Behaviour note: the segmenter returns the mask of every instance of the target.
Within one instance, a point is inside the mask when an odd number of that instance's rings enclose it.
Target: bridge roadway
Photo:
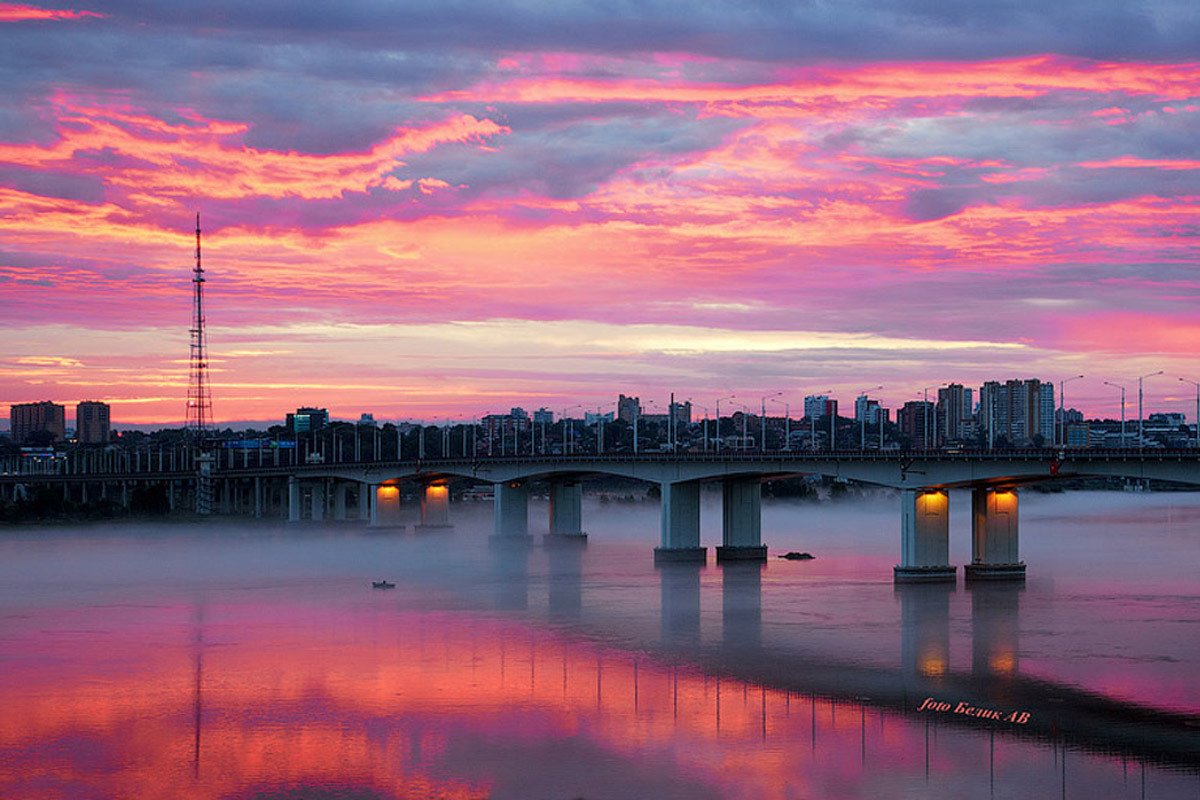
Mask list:
[[[27,484],[61,483],[68,494],[71,486],[99,485],[103,495],[114,482],[127,504],[130,483],[166,482],[173,508],[177,488],[212,486],[218,497],[217,509],[231,514],[244,508],[261,517],[275,495],[288,520],[315,519],[346,519],[351,494],[357,499],[358,517],[374,527],[398,525],[400,483],[415,483],[422,487],[420,529],[449,528],[449,484],[458,481],[492,484],[495,494],[495,539],[510,542],[527,542],[529,484],[544,480],[550,487],[549,543],[586,542],[582,521],[582,480],[590,476],[618,476],[657,484],[661,491],[661,542],[654,555],[659,562],[704,561],[708,552],[700,543],[700,486],[706,482],[721,481],[723,494],[723,534],[717,560],[765,560],[768,551],[761,538],[761,481],[799,475],[820,475],[898,489],[901,493],[901,561],[893,573],[897,582],[956,580],[957,567],[949,563],[949,491],[970,490],[972,501],[972,561],[963,569],[968,579],[1023,579],[1026,567],[1019,557],[1019,486],[1080,477],[1112,476],[1135,480],[1163,480],[1200,486],[1200,450],[1099,450],[1045,449],[997,451],[921,451],[751,452],[542,455],[280,465],[246,452],[219,451],[210,465],[171,470],[154,469],[151,456],[130,469],[69,474],[0,476],[0,485],[9,496],[24,491]]]

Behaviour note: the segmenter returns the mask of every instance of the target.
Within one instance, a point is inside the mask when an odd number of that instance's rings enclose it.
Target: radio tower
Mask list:
[[[211,396],[208,377],[207,341],[203,300],[204,272],[201,262],[201,239],[200,216],[197,212],[196,219],[196,233],[195,266],[193,272],[193,312],[190,333],[190,367],[186,427],[188,432],[197,442],[202,443],[212,423]]]
[[[200,216],[197,212],[196,219],[196,235],[195,266],[193,272],[193,314],[190,332],[190,366],[186,427],[197,449],[196,466],[196,514],[209,515],[212,507],[212,489],[211,472],[214,458],[207,450],[206,436],[212,423],[211,396],[208,377],[207,341],[203,300],[204,272],[201,262],[201,239]]]

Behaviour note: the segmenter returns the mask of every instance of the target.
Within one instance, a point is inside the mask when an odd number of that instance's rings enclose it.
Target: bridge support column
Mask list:
[[[315,522],[323,521],[325,517],[326,501],[325,482],[322,480],[312,482],[311,487],[311,519]]]
[[[661,487],[661,545],[654,550],[656,563],[673,562],[706,562],[706,549],[700,545],[700,484],[696,482],[662,482]]]
[[[334,495],[333,510],[333,518],[337,521],[345,521],[347,516],[346,508],[347,504],[347,494],[349,487],[349,483],[343,481],[335,483],[333,490]]]
[[[254,501],[254,517],[261,520],[263,512],[263,492],[262,479],[260,476],[256,476],[253,483]]]
[[[767,557],[767,547],[761,544],[761,483],[757,477],[726,479],[723,483],[723,545],[716,549],[717,562],[740,560],[745,561],[765,561]]]
[[[997,489],[975,488],[972,493],[972,563],[964,567],[965,578],[969,580],[1024,580],[1026,568],[1019,558],[1018,514],[1019,508],[1018,496],[1015,489]]]
[[[366,483],[359,483],[357,496],[358,506],[358,517],[360,521],[364,521],[369,525],[375,525],[375,515],[372,500],[375,497],[376,489],[374,485]]]
[[[544,544],[586,544],[587,536],[582,530],[582,484],[577,481],[553,481],[550,486],[550,534],[544,538]]]
[[[957,567],[949,565],[948,530],[949,493],[945,490],[935,489],[904,489],[902,493],[902,563],[894,568],[894,581],[901,582],[955,581]]]
[[[453,527],[449,520],[449,487],[444,484],[431,484],[424,487],[421,502],[421,521],[419,525],[415,526],[415,530],[420,531],[449,530]]]
[[[366,497],[368,506],[366,517],[369,527],[378,527],[401,528],[405,527],[400,523],[400,491],[398,486],[392,485],[379,485],[361,484],[360,498]]]
[[[293,476],[288,476],[288,522],[299,522],[301,519],[301,498],[302,490],[298,480]]]
[[[491,543],[531,542],[532,538],[528,533],[528,486],[523,482],[513,481],[494,485],[494,535],[490,538]]]

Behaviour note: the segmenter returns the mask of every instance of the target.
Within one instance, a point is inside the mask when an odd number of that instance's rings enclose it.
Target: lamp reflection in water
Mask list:
[[[950,661],[950,598],[957,588],[953,584],[940,583],[910,584],[895,584],[894,590],[901,603],[901,669],[906,685],[935,681],[948,676]]]

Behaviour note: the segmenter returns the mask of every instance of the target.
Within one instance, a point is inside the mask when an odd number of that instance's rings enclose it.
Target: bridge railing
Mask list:
[[[1075,448],[883,450],[871,449],[742,451],[738,450],[633,453],[626,451],[599,453],[524,453],[516,455],[432,456],[397,459],[334,457],[304,453],[291,449],[223,449],[210,450],[212,473],[318,471],[332,467],[402,466],[409,470],[424,471],[439,465],[540,463],[550,466],[626,463],[778,463],[804,461],[858,461],[885,462],[959,461],[1090,462],[1110,460],[1191,461],[1200,458],[1200,449],[1132,448],[1107,449]],[[0,459],[0,478],[38,477],[145,476],[187,475],[197,471],[202,450],[193,446],[147,450],[79,449],[41,458],[11,456]]]

